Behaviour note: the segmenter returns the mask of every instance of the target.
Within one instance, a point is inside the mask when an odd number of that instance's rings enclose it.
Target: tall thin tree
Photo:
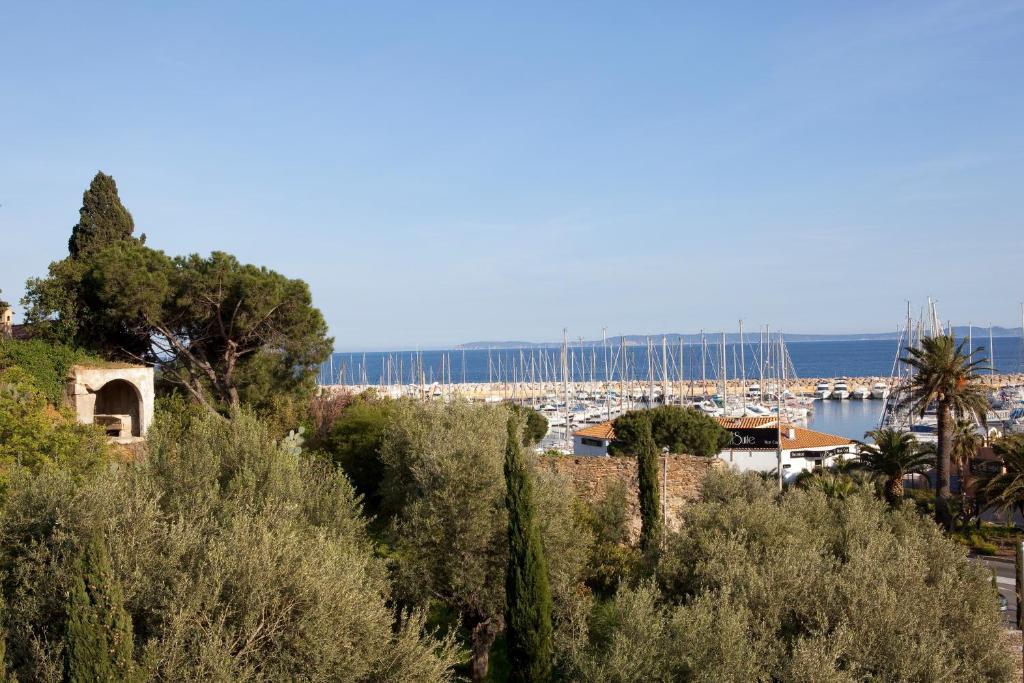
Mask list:
[[[134,674],[133,651],[133,634],[131,620],[124,608],[120,589],[112,571],[105,542],[101,535],[95,534],[85,544],[76,560],[77,576],[69,596],[65,643],[65,680],[71,683],[131,680]]]
[[[641,520],[641,547],[646,551],[656,548],[660,542],[661,530],[661,520],[659,508],[658,456],[659,450],[653,436],[651,423],[648,419],[642,427],[636,445],[636,452],[638,471],[638,491]]]
[[[506,641],[510,669],[509,680],[525,683],[541,683],[551,679],[553,652],[551,612],[552,606],[545,560],[536,515],[530,476],[522,453],[520,424],[515,415],[510,415],[504,467],[506,483],[506,505],[508,513],[508,557],[506,575]]]

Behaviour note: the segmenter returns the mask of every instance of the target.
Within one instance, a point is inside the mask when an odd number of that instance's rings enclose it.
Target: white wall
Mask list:
[[[718,457],[738,471],[754,471],[767,473],[776,469],[779,463],[777,450],[733,450],[726,449],[721,452]],[[790,457],[789,451],[783,451],[782,458],[784,480],[797,476],[800,472],[813,470],[816,461],[801,457]],[[834,458],[826,461],[825,466],[831,465]]]
[[[610,443],[608,440],[601,440],[602,446],[599,447],[585,444],[582,442],[584,437],[573,436],[573,451],[574,455],[594,456],[603,456],[607,455],[607,450]]]

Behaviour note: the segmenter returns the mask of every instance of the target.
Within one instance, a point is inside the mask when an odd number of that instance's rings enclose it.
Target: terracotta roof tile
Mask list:
[[[585,437],[610,440],[614,439],[614,432],[611,422],[604,422],[589,426],[574,432],[574,436],[578,436]]]
[[[715,417],[721,426],[727,429],[732,428],[740,429],[763,428],[776,425],[777,419],[774,417],[759,416],[755,417]]]
[[[854,445],[855,441],[839,436],[794,426],[783,426],[783,446],[784,450],[843,446]],[[789,428],[794,431],[794,438],[790,440],[788,432]]]

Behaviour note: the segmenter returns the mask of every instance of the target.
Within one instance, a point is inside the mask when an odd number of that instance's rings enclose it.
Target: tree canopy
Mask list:
[[[243,385],[253,381],[253,375],[271,375],[269,384],[278,392],[307,380],[330,353],[331,344],[323,317],[312,304],[309,288],[302,280],[290,279],[269,269],[243,264],[227,253],[215,252],[206,258],[198,255],[172,258],[144,246],[120,244],[99,252],[85,280],[112,315],[119,317],[130,333],[143,342],[145,349],[141,359],[161,364],[161,378],[183,389],[204,406],[213,409],[220,406],[237,407],[242,401]]]
[[[80,220],[73,231],[69,257],[50,265],[48,277],[32,279],[27,283],[26,320],[40,336],[95,351],[108,358],[160,365],[160,380],[183,391],[212,411],[227,411],[245,402],[258,406],[292,392],[310,395],[317,367],[329,355],[331,344],[322,315],[312,304],[309,288],[302,280],[288,278],[267,268],[242,263],[224,252],[174,257],[150,248],[132,235],[135,223],[119,201],[113,179],[100,173],[85,194]]]
[[[118,194],[116,183],[113,177],[99,171],[92,180],[88,189],[84,192],[79,221],[73,228],[68,244],[69,255],[73,258],[78,258],[99,250],[113,243],[131,239],[134,231],[134,221],[130,213],[123,205]]]
[[[1012,680],[1014,672],[988,570],[971,562],[960,547],[911,507],[892,509],[867,491],[832,500],[818,492],[793,489],[782,495],[757,475],[711,472],[703,486],[704,500],[688,508],[686,524],[668,538],[654,581],[622,587],[606,607],[597,611],[579,648],[573,650],[573,680],[705,681]]]
[[[712,418],[694,409],[675,406],[661,406],[650,410],[632,411],[616,419],[613,424],[616,440],[612,448],[614,452],[634,454],[648,427],[658,448],[666,448],[673,453],[682,453],[709,457],[716,455],[730,443],[730,434]]]

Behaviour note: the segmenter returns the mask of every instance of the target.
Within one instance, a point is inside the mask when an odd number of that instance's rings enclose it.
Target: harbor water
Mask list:
[[[557,347],[533,347],[518,349],[453,349],[449,350],[338,352],[320,370],[320,384],[383,384],[445,381],[449,383],[519,381],[533,377],[550,379],[561,367],[561,349]],[[743,375],[752,380],[759,379],[758,343],[734,344],[726,344],[725,353],[709,338],[703,360],[700,345],[666,346],[664,357],[660,340],[652,340],[652,346],[626,346],[626,362],[622,363],[620,347],[570,346],[567,363],[572,381],[618,379],[623,370],[628,381],[646,378],[650,369],[658,379],[665,364],[670,379],[698,379],[703,374],[712,381],[721,376],[722,356],[729,379]],[[786,342],[788,378],[889,377],[896,363],[898,346],[895,340]],[[993,341],[994,355],[985,348],[981,355],[992,360],[996,373],[1014,373],[1024,371],[1020,337],[996,337]],[[766,355],[762,373],[775,375],[779,364]],[[975,337],[975,347],[987,347],[988,340]]]

